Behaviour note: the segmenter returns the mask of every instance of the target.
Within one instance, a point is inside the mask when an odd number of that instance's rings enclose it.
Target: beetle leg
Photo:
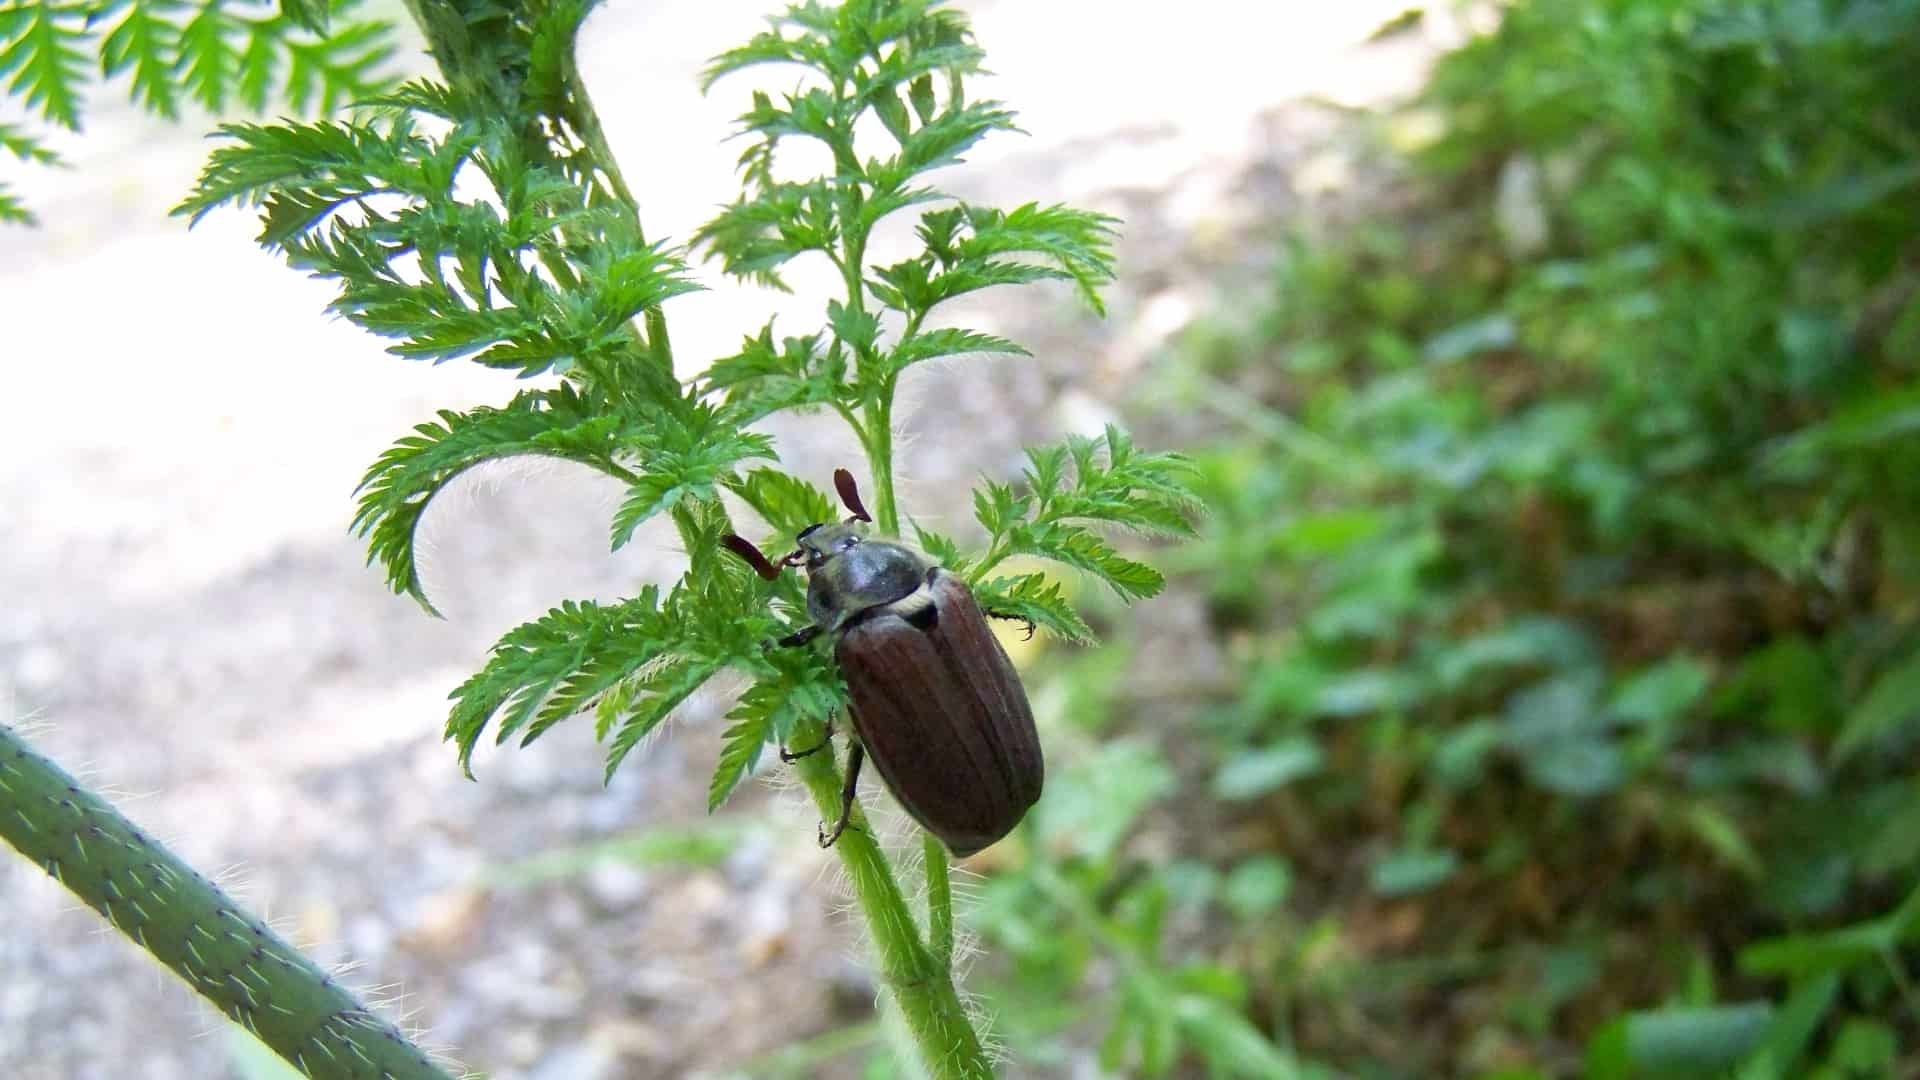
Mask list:
[[[798,631],[778,639],[777,644],[782,647],[793,647],[807,644],[820,634],[823,628],[816,624],[805,627]]]
[[[831,717],[829,716],[822,741],[813,747],[799,752],[789,752],[783,743],[778,751],[781,762],[790,764],[803,758],[810,756],[831,745],[834,729]]]
[[[840,816],[830,833],[822,823],[819,830],[819,843],[822,848],[831,847],[848,827],[852,810],[855,802],[858,779],[864,759],[864,746],[855,740],[849,752],[847,777],[842,791]]]
[[[1035,623],[1030,619],[1017,614],[989,610],[985,613],[993,618],[1024,623],[1025,629],[1023,640],[1031,641],[1036,631]]]

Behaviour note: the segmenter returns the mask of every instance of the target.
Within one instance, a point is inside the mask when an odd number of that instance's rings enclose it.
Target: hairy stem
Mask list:
[[[899,521],[893,471],[893,445],[891,411],[891,383],[883,392],[886,396],[882,403],[871,410],[865,429],[867,453],[875,491],[874,508],[877,529],[883,534],[892,537],[899,536]]]
[[[0,836],[141,946],[229,1017],[309,1076],[358,1076],[408,1080],[448,1080],[449,1074],[433,1064],[426,1054],[252,914],[47,758],[33,752],[11,727],[0,723]]]
[[[959,1003],[952,979],[954,938],[949,861],[943,844],[932,834],[923,834],[924,872],[927,891],[928,929],[925,945],[911,930],[911,920],[881,853],[863,833],[859,839],[872,850],[886,883],[871,898],[857,887],[863,876],[855,863],[866,857],[840,846],[878,944],[882,923],[908,927],[908,938],[889,955],[888,945],[880,944],[883,967],[928,1067],[936,1077],[992,1075],[978,1038]],[[899,537],[900,525],[894,478],[892,408],[898,381],[888,376],[864,410],[864,424],[842,410],[866,454],[873,483],[875,527],[884,536]],[[849,311],[865,311],[864,269],[868,230],[856,216],[842,215],[842,250],[833,260],[843,275]],[[835,155],[844,173],[860,174],[849,131],[835,142]],[[837,809],[837,782],[822,787],[807,781],[818,802],[824,789],[834,799],[822,804],[824,815]],[[912,315],[902,337],[910,337],[919,325],[921,313]],[[902,987],[910,987],[917,1000],[910,1002]],[[824,766],[835,773],[838,767],[828,761]],[[844,95],[845,87],[836,86],[835,95]]]
[[[945,970],[951,973],[954,948],[953,918],[949,864],[946,850],[938,838],[926,832],[923,836],[924,870],[928,894],[928,943],[934,959]]]
[[[864,813],[856,806],[850,825],[835,845],[871,934],[883,984],[892,995],[930,1075],[937,1080],[983,1080],[992,1076],[991,1065],[953,984],[946,955],[951,949],[950,902],[933,908],[947,911],[944,932],[936,921],[933,929],[936,939],[944,933],[948,943],[931,951],[921,940],[919,930],[886,857],[869,830]],[[838,818],[842,781],[840,766],[831,753],[806,756],[796,765],[823,818]],[[929,858],[929,881],[938,878],[938,892],[946,894],[945,852],[941,851],[937,869]],[[928,837],[930,855],[939,842]]]

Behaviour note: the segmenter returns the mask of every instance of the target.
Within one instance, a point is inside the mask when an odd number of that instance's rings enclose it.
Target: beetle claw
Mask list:
[[[844,832],[850,830],[857,832],[863,832],[860,826],[851,824],[847,819],[843,818],[835,824],[831,832],[827,831],[824,821],[817,826],[819,846],[824,849],[833,847]]]
[[[812,624],[778,639],[775,644],[783,648],[800,646],[809,643],[823,631],[819,625]]]
[[[1036,630],[1036,626],[1033,620],[1020,615],[994,611],[988,611],[987,614],[993,618],[1024,623],[1024,641],[1032,641]]]
[[[790,764],[803,758],[808,757],[830,746],[834,732],[833,721],[829,719],[826,724],[824,735],[821,742],[810,748],[799,752],[789,752],[783,743],[779,749],[780,760],[784,763]]]

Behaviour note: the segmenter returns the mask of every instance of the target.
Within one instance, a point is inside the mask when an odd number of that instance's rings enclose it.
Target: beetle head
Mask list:
[[[797,535],[798,550],[789,559],[805,566],[810,573],[829,560],[849,550],[865,540],[866,529],[857,520],[844,523],[814,524]]]
[[[809,526],[797,535],[798,548],[786,561],[786,565],[803,564],[810,573],[831,559],[853,548],[866,538],[865,525],[873,520],[862,503],[854,477],[846,468],[835,469],[834,482],[836,490],[851,516],[846,522],[837,524],[817,523]]]
[[[852,548],[866,537],[861,525],[872,521],[861,500],[854,478],[848,470],[841,468],[833,473],[836,491],[852,516],[844,523],[816,523],[801,531],[797,537],[798,548],[775,563],[749,541],[732,533],[721,538],[722,544],[754,568],[766,580],[776,579],[783,568],[804,565],[810,572],[835,556]]]

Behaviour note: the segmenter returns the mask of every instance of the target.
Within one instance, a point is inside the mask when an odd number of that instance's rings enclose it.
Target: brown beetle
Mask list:
[[[1010,833],[1041,794],[1045,770],[1032,712],[1019,676],[965,582],[908,546],[866,534],[869,521],[850,472],[835,472],[835,486],[853,516],[848,522],[813,524],[798,534],[796,550],[775,563],[748,541],[729,534],[722,542],[771,581],[785,566],[805,566],[809,576],[807,606],[812,625],[781,640],[782,645],[802,645],[822,633],[833,635],[835,659],[849,690],[849,710],[857,738],[850,752],[840,817],[831,831],[821,830],[822,846],[833,844],[848,824],[863,756],[870,756],[893,794],[909,814],[960,858],[977,852]]]

